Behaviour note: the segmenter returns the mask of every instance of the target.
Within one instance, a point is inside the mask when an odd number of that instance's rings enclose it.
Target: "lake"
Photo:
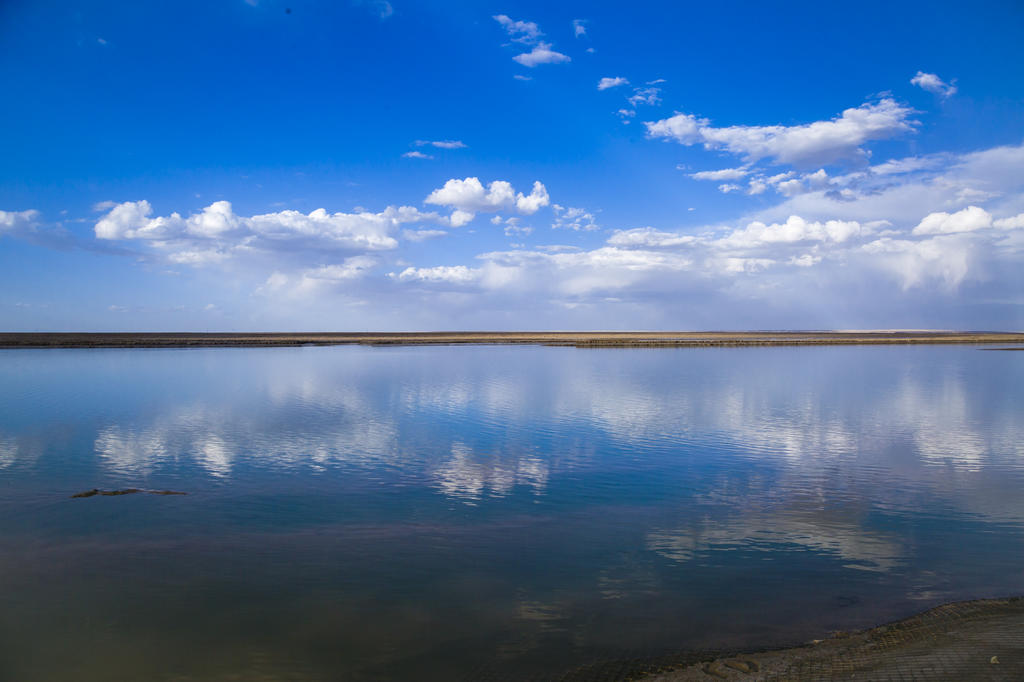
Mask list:
[[[988,352],[971,346],[598,349],[516,346],[340,347],[250,349],[0,350],[0,680],[226,680],[549,679],[590,663],[689,650],[789,645],[910,615],[945,601],[1024,594],[1024,353]],[[175,490],[185,494],[70,497],[89,488]]]

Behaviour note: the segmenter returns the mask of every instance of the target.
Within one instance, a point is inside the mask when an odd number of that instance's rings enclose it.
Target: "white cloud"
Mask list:
[[[910,83],[939,96],[944,99],[948,98],[958,91],[954,84],[956,80],[947,84],[935,74],[918,71],[916,75],[910,80]]]
[[[655,87],[648,87],[646,88],[638,88],[634,89],[634,94],[628,98],[629,103],[634,107],[643,104],[654,106],[661,103],[660,93],[660,89]]]
[[[398,280],[404,282],[414,281],[419,282],[464,284],[477,281],[480,277],[480,270],[459,265],[457,266],[440,266],[425,268],[408,267],[397,276]]]
[[[708,150],[723,150],[743,157],[748,161],[769,159],[775,162],[799,165],[825,163],[840,159],[866,155],[861,145],[871,140],[888,139],[914,130],[915,122],[909,119],[912,110],[889,98],[885,98],[876,103],[865,103],[859,107],[847,109],[839,116],[831,120],[793,126],[732,126],[720,128],[711,127],[709,120],[682,113],[666,119],[646,123],[649,138],[669,138],[683,145],[701,144]]]
[[[0,233],[7,232],[13,233],[34,226],[40,214],[38,210],[30,210],[21,211],[6,211],[0,210]]]
[[[875,256],[875,264],[891,272],[900,279],[904,290],[921,285],[928,279],[940,280],[949,292],[958,287],[968,275],[973,257],[973,246],[966,235],[943,235],[920,241],[883,237],[862,246],[864,252]]]
[[[425,159],[434,159],[434,157],[432,156],[416,150],[415,150],[404,153],[402,156],[406,158]]]
[[[421,242],[430,239],[447,235],[449,233],[444,230],[403,230],[402,235],[403,238],[409,241],[416,242]]]
[[[697,236],[661,231],[651,227],[645,227],[626,230],[616,230],[608,240],[608,244],[615,247],[632,248],[653,248],[690,245],[695,244],[699,241]]]
[[[520,64],[529,68],[533,68],[542,64],[553,64],[571,62],[571,57],[553,50],[550,43],[540,42],[532,48],[530,52],[517,55],[513,59]]]
[[[936,154],[922,157],[911,157],[890,160],[870,167],[869,172],[876,176],[899,175],[922,170],[931,170],[939,168],[947,164],[950,160],[946,154]]]
[[[564,207],[556,204],[552,207],[555,214],[555,219],[551,227],[555,229],[569,229],[575,231],[592,231],[600,228],[595,221],[594,215],[583,208],[575,207]]]
[[[775,188],[781,193],[786,196],[791,196],[799,193],[804,190],[804,185],[799,179],[790,179],[776,183]],[[766,185],[762,184],[762,188],[766,187]]]
[[[1017,215],[1002,219],[995,220],[992,225],[999,229],[1005,230],[1020,229],[1024,229],[1024,212]]]
[[[343,235],[352,221],[402,245],[380,249],[347,235],[340,247],[322,224],[335,216],[282,211],[264,217],[277,226],[271,231],[254,216],[241,216],[219,202],[190,214],[156,216],[147,202],[107,205],[96,230],[183,264],[219,263],[215,273],[256,263],[262,292],[283,298],[307,290],[309,304],[387,300],[379,309],[397,310],[426,327],[453,319],[480,320],[483,326],[506,318],[585,327],[610,319],[623,326],[655,326],[669,316],[711,326],[722,324],[726,309],[759,326],[781,318],[796,326],[830,326],[854,324],[945,326],[974,301],[986,303],[977,310],[997,310],[1005,323],[1017,325],[1019,264],[1024,251],[1024,146],[886,161],[841,175],[815,165],[806,171],[767,172],[762,165],[690,173],[699,180],[733,177],[737,193],[760,187],[778,193],[776,202],[760,201],[751,213],[728,223],[693,225],[682,201],[676,219],[685,229],[661,226],[609,231],[604,245],[590,246],[597,235],[576,239],[569,230],[596,229],[594,214],[583,208],[554,205],[542,183],[523,193],[506,181],[483,183],[477,178],[452,179],[430,194],[426,203],[447,206],[444,217],[412,207],[336,214]],[[478,214],[496,218],[487,238],[543,227],[536,220],[507,218],[551,206],[553,226],[572,244],[551,248],[514,244],[509,250],[481,254],[473,261],[457,259],[437,267],[418,267],[416,242],[445,234],[440,228],[466,224]],[[463,252],[455,241],[442,245]],[[312,224],[299,229],[288,220]],[[349,258],[376,256],[362,263]]]
[[[486,297],[487,306],[520,305],[532,315],[550,309],[555,324],[571,313],[594,324],[608,318],[609,311],[621,309],[625,325],[662,319],[668,306],[695,312],[720,324],[723,320],[708,309],[741,310],[764,323],[798,310],[804,325],[834,326],[838,323],[820,310],[834,310],[840,301],[844,320],[857,313],[859,320],[898,319],[945,320],[950,301],[991,300],[1013,287],[1024,241],[1024,146],[947,157],[942,164],[904,160],[878,176],[868,169],[844,176],[831,176],[821,169],[802,174],[789,171],[768,176],[750,168],[752,180],[770,187],[802,186],[802,192],[735,225],[708,225],[677,231],[647,227],[614,231],[603,246],[591,250],[528,248],[478,255],[479,265],[461,270],[412,270],[405,277],[420,289],[456,287],[466,301]],[[957,201],[965,187],[988,193],[987,220]],[[993,229],[946,233],[987,224]],[[566,216],[568,209],[553,204],[555,216]],[[652,317],[634,317],[649,305]],[[806,214],[791,210],[796,206],[806,207]],[[780,218],[767,218],[787,209]],[[923,220],[922,215],[945,214]],[[923,222],[927,231],[914,229]]]
[[[506,31],[513,40],[518,42],[531,43],[537,40],[543,34],[536,23],[525,21],[516,21],[504,14],[492,16]]]
[[[823,222],[808,221],[796,215],[789,217],[784,223],[766,224],[758,221],[752,222],[744,228],[733,231],[726,237],[716,242],[716,246],[738,248],[754,248],[767,244],[812,241],[828,241],[841,243],[861,232],[861,225],[854,221],[840,221],[834,220]]]
[[[585,26],[586,20],[578,19],[574,19],[572,23],[574,35],[577,39],[578,38],[586,34],[586,28]]]
[[[736,192],[742,190],[742,187],[739,185],[731,183],[726,183],[718,186],[719,191],[723,193],[727,193]]]
[[[152,210],[151,206],[147,200],[132,202],[126,202],[114,205],[110,212],[96,223],[94,230],[97,238],[110,240],[135,238],[136,231],[143,228],[149,221],[148,217]],[[112,202],[103,202],[95,206],[100,207],[106,207]],[[179,218],[178,214],[173,214]]]
[[[377,263],[377,259],[367,256],[356,256],[345,259],[341,264],[325,265],[303,271],[297,289],[299,293],[308,292],[324,287],[334,285],[361,278],[367,275]]]
[[[427,140],[416,140],[415,143],[418,146],[432,146],[436,148],[447,149],[454,149],[465,148],[468,146],[465,143],[459,140],[437,140],[433,141]]]
[[[731,168],[709,171],[701,171],[690,174],[690,177],[697,180],[710,181],[737,180],[749,175],[750,171],[744,166],[739,168]]]
[[[821,257],[807,253],[791,257],[789,261],[790,264],[798,267],[811,267],[817,264],[821,261]]]
[[[529,226],[524,226],[520,225],[520,219],[516,217],[510,217],[505,221],[505,225],[503,229],[505,236],[527,236],[533,233],[533,228]]]
[[[753,179],[748,183],[747,195],[757,195],[762,193],[767,190],[768,185],[763,180],[757,179]]]
[[[545,186],[540,181],[535,181],[530,194],[525,196],[521,193],[517,195],[516,202],[516,208],[522,213],[529,215],[536,213],[541,207],[548,206],[550,202],[548,193]]]
[[[435,190],[425,199],[425,203],[450,207],[455,209],[450,219],[452,227],[458,227],[471,221],[478,212],[494,212],[515,209],[524,214],[533,214],[540,208],[549,204],[549,197],[544,184],[535,181],[531,193],[527,195],[516,193],[510,182],[498,180],[493,181],[485,188],[477,177],[468,177],[464,179],[449,179],[443,187]]]
[[[523,53],[513,57],[514,61],[531,69],[542,64],[551,64],[568,62],[572,60],[566,55],[553,50],[551,43],[540,40],[543,35],[536,23],[513,20],[505,14],[492,17],[501,24],[513,41],[531,46],[530,52]]]
[[[597,86],[597,90],[601,91],[623,85],[628,85],[629,81],[623,77],[602,77]]]
[[[449,224],[453,227],[457,228],[469,223],[475,218],[475,213],[458,209],[451,214],[449,220]]]
[[[500,180],[492,181],[486,189],[477,177],[468,177],[462,180],[458,179],[449,179],[443,187],[435,190],[425,199],[425,203],[452,207],[469,212],[483,212],[500,210],[513,204],[515,200],[515,192],[510,182]]]
[[[175,262],[199,264],[255,251],[271,252],[290,249],[377,251],[396,248],[398,244],[392,235],[401,224],[444,220],[435,213],[425,213],[411,206],[389,207],[380,213],[330,213],[321,208],[306,214],[292,210],[246,217],[234,214],[230,201],[219,201],[184,219],[179,213],[151,218],[152,208],[147,200],[118,204],[97,222],[94,229],[96,237],[103,240],[142,240],[165,252]]]
[[[935,212],[926,216],[912,231],[912,235],[943,234],[969,232],[990,227],[992,226],[992,216],[984,209],[974,206],[970,206],[952,214],[944,212]]]

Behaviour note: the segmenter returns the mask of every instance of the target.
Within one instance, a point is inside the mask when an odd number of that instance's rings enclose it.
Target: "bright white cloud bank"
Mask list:
[[[381,212],[331,213],[321,208],[306,214],[293,210],[250,216],[235,215],[230,201],[218,201],[185,218],[177,213],[153,218],[150,202],[142,200],[115,204],[94,226],[96,239],[108,241],[135,242],[147,253],[156,254],[172,265],[205,266],[230,262],[248,263],[257,261],[269,266],[287,264],[305,272],[307,290],[318,281],[348,279],[368,272],[372,263],[366,260],[344,260],[338,263],[346,254],[383,252],[395,249],[399,244],[396,236],[401,225],[425,222],[442,222],[446,220],[435,213],[426,213],[410,206],[390,207]],[[312,263],[318,264],[319,269],[307,267]]]
[[[674,317],[680,309],[707,311],[716,307],[740,315],[772,315],[819,309],[836,316],[831,325],[819,316],[810,317],[823,327],[850,323],[853,309],[859,319],[876,320],[885,315],[930,314],[948,304],[999,295],[1024,306],[1020,260],[1024,252],[1024,147],[1002,147],[960,156],[944,155],[940,164],[926,157],[896,160],[847,175],[830,176],[822,170],[800,175],[785,173],[764,179],[766,186],[800,185],[784,201],[732,225],[711,225],[682,231],[649,227],[613,230],[603,245],[589,250],[521,249],[480,253],[475,262],[428,267],[411,266],[394,274],[392,280],[424,290],[462,291],[491,301],[515,299],[534,303],[545,299],[552,307],[609,320],[607,311],[621,305],[631,316],[624,326],[635,326],[637,317],[648,303],[663,326],[693,327],[701,324]],[[747,169],[725,169],[720,177],[743,177]],[[556,216],[563,221],[571,209],[553,206]],[[733,327],[750,326],[742,316],[731,321]],[[483,187],[473,187],[473,196],[487,195]]]
[[[230,201],[219,201],[186,218],[176,213],[163,217],[151,218],[152,208],[147,200],[119,203],[97,222],[94,229],[97,238],[108,240],[148,240],[161,245],[173,247],[180,242],[205,247],[208,255],[222,257],[233,251],[244,251],[258,249],[274,249],[288,245],[318,249],[383,250],[396,248],[397,242],[391,235],[399,225],[438,219],[436,214],[424,213],[411,206],[390,207],[379,213],[329,213],[321,208],[306,214],[292,210],[246,217],[234,214]]]
[[[233,263],[262,268],[257,292],[270,298],[303,295],[308,305],[360,293],[361,299],[396,316],[406,328],[500,324],[508,326],[663,327],[685,328],[762,326],[780,318],[795,326],[836,327],[854,324],[943,326],[943,312],[953,306],[998,305],[997,321],[1024,307],[1024,146],[1005,146],[962,155],[947,154],[896,159],[843,174],[787,171],[771,175],[749,166],[691,173],[696,180],[734,180],[748,193],[759,183],[779,200],[734,222],[669,229],[662,227],[611,228],[601,236],[592,210],[553,203],[543,182],[534,182],[528,194],[504,180],[450,179],[425,197],[423,205],[448,208],[448,216],[412,206],[391,206],[379,212],[284,211],[248,216],[237,215],[228,202],[217,202],[191,215],[156,215],[146,200],[106,205],[94,229],[99,241],[115,241],[171,262],[221,271]],[[478,226],[526,243],[472,255],[458,249],[467,232],[439,229],[463,226],[480,213],[494,215],[490,223]],[[426,262],[418,242],[442,237],[449,257],[435,255]],[[7,227],[38,219],[34,212],[0,213],[0,225]],[[678,222],[687,223],[693,214],[681,214]],[[978,326],[962,320],[953,326]]]
[[[781,163],[799,165],[828,163],[843,158],[850,158],[865,155],[860,146],[871,140],[885,139],[912,132],[916,123],[910,119],[913,110],[888,97],[874,103],[867,103],[855,108],[846,109],[841,115],[830,120],[794,126],[741,126],[713,127],[709,120],[691,114],[679,113],[669,118],[645,123],[649,137],[672,140],[684,145],[700,144],[710,150],[721,150],[738,155],[749,161],[765,159]]]

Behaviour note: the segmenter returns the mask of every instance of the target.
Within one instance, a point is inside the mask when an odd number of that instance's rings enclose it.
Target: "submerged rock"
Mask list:
[[[80,493],[74,494],[70,497],[75,498],[79,498],[90,497],[99,494],[100,491],[97,489],[90,489],[92,490],[85,491]]]
[[[107,496],[117,496],[137,493],[141,492],[158,495],[187,495],[187,493],[178,491],[166,490],[150,490],[131,488],[126,489],[106,490],[93,489],[71,495],[71,498],[81,498],[90,497],[98,495]]]

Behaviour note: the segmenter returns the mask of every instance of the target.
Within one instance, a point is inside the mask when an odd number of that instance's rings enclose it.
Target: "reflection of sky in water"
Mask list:
[[[474,638],[482,660],[504,655],[513,669],[584,661],[630,648],[765,643],[809,636],[826,627],[859,627],[944,600],[1024,591],[1018,560],[1024,549],[1024,426],[1019,418],[1024,375],[1016,354],[979,352],[965,347],[679,350],[584,350],[532,347],[442,347],[152,351],[8,351],[0,355],[0,475],[10,493],[0,506],[8,522],[0,534],[0,572],[32,596],[30,572],[48,560],[53,580],[83,586],[79,608],[113,608],[97,576],[110,575],[134,597],[162,603],[184,588],[213,585],[226,571],[235,587],[219,593],[219,608],[231,615],[243,595],[254,616],[242,630],[288,621],[290,610],[267,595],[270,584],[310,610],[309,638],[341,632],[362,642],[354,655],[368,669],[416,669],[395,652],[412,645],[439,670],[465,672],[462,649],[440,633],[456,630]],[[94,487],[187,488],[188,501],[93,500],[71,508],[67,494]],[[163,587],[146,587],[152,568],[137,557],[111,569],[99,555],[138,546],[175,556]],[[0,635],[22,617],[15,603],[0,622]],[[352,605],[364,599],[373,599],[380,623]],[[197,647],[203,632],[185,636],[183,646]],[[62,635],[89,648],[74,627]],[[236,645],[248,652],[252,632]],[[240,570],[233,556],[253,559]]]

